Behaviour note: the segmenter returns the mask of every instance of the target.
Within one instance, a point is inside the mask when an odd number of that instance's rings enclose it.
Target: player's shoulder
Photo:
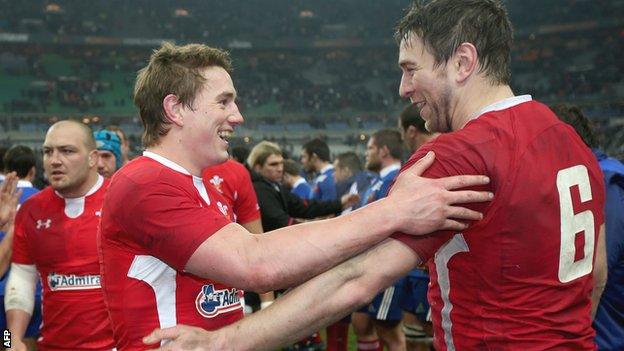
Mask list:
[[[111,188],[129,182],[139,185],[149,185],[156,184],[176,178],[184,177],[184,175],[169,168],[158,161],[145,156],[141,156],[130,162],[115,174],[110,185]]]
[[[42,190],[34,193],[23,202],[20,206],[20,208],[31,209],[43,206],[44,207],[50,204],[51,200],[52,201],[59,196],[54,193],[53,187],[48,186]]]
[[[108,195],[114,197],[120,196],[125,197],[129,196],[136,197],[140,197],[148,193],[156,193],[165,189],[182,188],[192,186],[192,181],[190,181],[190,176],[174,170],[164,165],[158,161],[144,156],[140,156],[129,163],[116,173],[108,186]]]
[[[21,204],[17,212],[17,221],[23,218],[34,217],[40,216],[44,213],[58,209],[59,199],[58,195],[56,195],[51,187],[46,187],[46,188],[32,195]]]

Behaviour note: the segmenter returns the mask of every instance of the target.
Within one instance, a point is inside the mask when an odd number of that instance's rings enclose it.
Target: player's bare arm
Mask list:
[[[202,243],[188,261],[185,270],[201,277],[207,277],[232,286],[260,292],[296,285],[320,273],[382,241],[394,232],[401,232],[418,235],[430,233],[440,229],[461,230],[466,228],[464,221],[481,219],[482,214],[456,205],[465,203],[487,201],[492,198],[492,193],[469,191],[452,191],[459,188],[487,183],[488,179],[483,176],[460,176],[438,179],[428,179],[419,176],[433,163],[434,155],[430,154],[399,176],[394,189],[388,197],[346,215],[331,219],[282,228],[262,235],[253,235],[237,224],[228,224]]]
[[[256,234],[262,234],[263,230],[262,223],[260,218],[249,222],[241,223],[241,224],[245,229],[251,233]],[[265,308],[272,304],[275,299],[274,291],[268,291],[268,292],[260,294],[259,293],[259,297],[261,302],[261,308]]]
[[[279,299],[267,309],[249,316],[235,324],[226,327],[215,332],[208,332],[198,328],[179,326],[155,331],[143,340],[148,345],[164,339],[174,340],[157,350],[274,350],[280,346],[297,340],[343,317],[358,307],[367,303],[380,291],[391,284],[418,264],[420,260],[413,250],[394,239],[387,239],[373,248],[308,281]],[[384,262],[382,267],[378,262]]]

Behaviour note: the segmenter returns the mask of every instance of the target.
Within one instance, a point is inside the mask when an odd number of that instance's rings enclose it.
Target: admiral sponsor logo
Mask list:
[[[48,284],[52,291],[73,290],[77,290],[96,289],[100,288],[100,275],[75,275],[73,274],[69,275],[50,273],[47,278]]]
[[[50,228],[52,220],[50,219],[49,218],[44,220],[40,219],[36,221],[36,229],[40,229],[44,228],[46,229]]]
[[[242,308],[241,299],[242,291],[237,290],[236,288],[228,289],[215,290],[213,284],[209,284],[203,286],[201,291],[196,298],[196,307],[199,313],[204,317],[209,318],[213,318],[221,314],[237,310]]]

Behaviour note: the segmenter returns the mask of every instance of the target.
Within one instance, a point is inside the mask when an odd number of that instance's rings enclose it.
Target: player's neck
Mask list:
[[[513,92],[508,85],[501,85],[493,86],[486,83],[470,89],[465,89],[459,94],[464,94],[463,96],[459,96],[454,115],[458,117],[453,119],[452,126],[452,130],[460,130],[471,120],[477,117],[479,112],[485,107],[500,101],[514,96]]]
[[[57,190],[57,193],[60,194],[63,198],[67,199],[78,198],[86,196],[89,191],[95,186],[98,181],[99,177],[98,173],[93,168],[89,173],[87,177],[84,182],[77,187],[76,188]]]
[[[400,165],[401,161],[397,159],[395,159],[391,157],[388,157],[381,160],[381,168],[382,170],[388,167],[393,165],[398,164]]]
[[[146,151],[152,152],[163,157],[185,169],[189,174],[197,176],[201,176],[202,167],[195,165],[189,157],[188,158],[189,153],[181,143],[171,142],[175,138],[162,138],[159,144],[146,148]]]
[[[316,172],[318,173],[322,172],[325,167],[326,167],[331,163],[324,161],[318,161],[315,165]]]

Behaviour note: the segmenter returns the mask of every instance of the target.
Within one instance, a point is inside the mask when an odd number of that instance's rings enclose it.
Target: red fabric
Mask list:
[[[339,321],[327,327],[326,331],[327,335],[327,351],[347,351],[348,347],[348,336],[349,324],[342,321]]]
[[[436,350],[446,350],[451,340],[456,350],[498,349],[502,350],[595,349],[589,313],[593,277],[590,271],[569,282],[563,282],[559,277],[561,248],[565,232],[561,217],[567,212],[570,217],[591,213],[593,220],[587,229],[595,233],[595,247],[600,226],[604,221],[604,185],[597,161],[572,128],[561,122],[545,105],[530,101],[499,111],[488,112],[471,121],[460,131],[442,135],[419,150],[403,168],[408,167],[431,150],[436,152],[436,161],[424,174],[434,178],[462,174],[483,174],[491,177],[491,183],[485,188],[494,192],[496,198],[490,203],[472,204],[468,207],[482,211],[485,217],[462,233],[443,232],[423,237],[399,235],[394,236],[413,249],[423,260],[428,261],[431,280],[429,294]],[[590,189],[590,199],[580,200],[577,186],[559,189],[559,176],[579,167],[586,170],[584,181]],[[572,197],[572,210],[565,211],[562,198]],[[571,240],[566,247],[574,251],[575,240]],[[444,310],[449,318],[442,322]],[[584,252],[572,256],[585,257]]]
[[[106,179],[97,191],[83,198],[68,200],[74,204],[69,206],[65,199],[56,194],[52,188],[47,188],[33,196],[22,205],[16,216],[12,259],[13,263],[35,265],[42,281],[42,316],[43,320],[38,347],[45,350],[71,349],[92,350],[111,350],[114,346],[112,329],[104,303],[100,281],[100,270],[97,251],[97,229],[100,219],[100,211],[108,183]],[[66,211],[69,207],[77,208],[78,212]]]
[[[243,291],[185,273],[184,268],[189,258],[205,240],[233,220],[231,209],[223,198],[207,190],[202,179],[186,174],[145,156],[134,160],[115,174],[103,207],[100,244],[100,255],[103,287],[113,326],[118,350],[145,350],[141,338],[156,328],[187,324],[212,330],[234,322],[244,317],[240,301]]]
[[[236,222],[244,224],[256,220],[260,218],[260,211],[255,190],[254,190],[250,175],[245,166],[233,160],[229,160],[224,163],[206,168],[202,173],[202,177],[207,188],[213,188],[219,192],[226,198],[234,213]]]

